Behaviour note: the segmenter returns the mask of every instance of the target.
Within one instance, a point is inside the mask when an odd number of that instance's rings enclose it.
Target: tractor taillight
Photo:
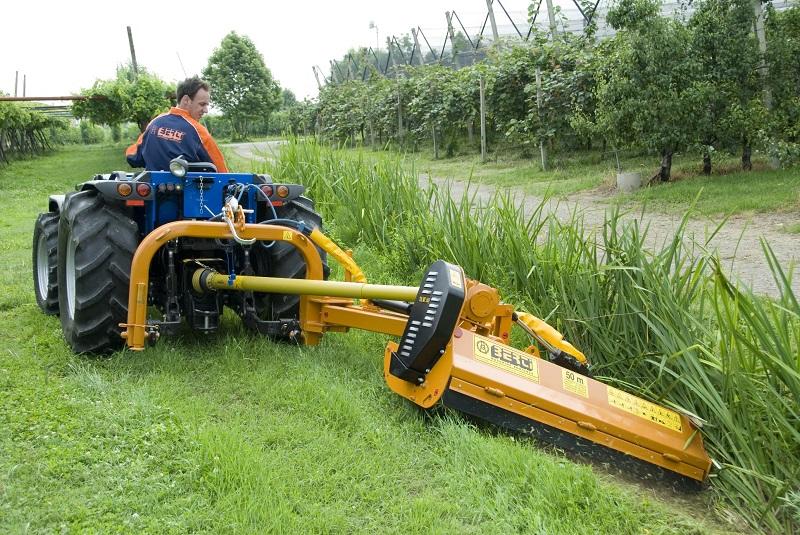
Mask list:
[[[136,192],[139,196],[144,197],[148,196],[151,192],[151,188],[150,184],[146,183],[138,183],[136,187]]]
[[[277,188],[277,193],[279,197],[284,198],[288,196],[289,194],[289,189],[286,185],[282,185]]]
[[[167,187],[165,183],[160,183],[157,187],[158,192],[163,193],[166,191]]]
[[[132,186],[128,183],[126,183],[122,182],[124,183],[119,183],[117,186],[117,193],[122,196],[125,197],[129,196],[132,192]]]
[[[273,192],[273,189],[271,185],[263,185],[259,187],[261,190],[268,198],[272,196]]]

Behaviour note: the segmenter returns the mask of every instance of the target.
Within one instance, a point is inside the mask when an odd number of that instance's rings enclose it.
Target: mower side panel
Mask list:
[[[478,415],[505,427],[518,428],[505,420],[517,420],[521,417],[533,423],[539,423],[631,456],[698,481],[703,481],[709,473],[711,462],[703,447],[701,435],[686,416],[629,394],[488,338],[466,331],[456,332],[453,341],[453,357],[450,384],[444,398],[445,405],[451,399],[457,400],[455,408],[465,409],[464,397],[484,406]]]

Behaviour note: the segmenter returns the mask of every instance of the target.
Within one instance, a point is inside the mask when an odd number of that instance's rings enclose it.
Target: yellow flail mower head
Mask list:
[[[353,328],[385,333],[400,338],[387,344],[384,356],[384,377],[391,390],[426,410],[440,403],[508,429],[527,433],[563,448],[589,454],[641,475],[695,482],[705,482],[712,463],[704,449],[697,419],[645,400],[590,378],[588,359],[545,322],[502,303],[496,289],[466,278],[461,267],[439,260],[429,268],[419,288],[368,284],[354,260],[318,230],[307,232],[277,225],[245,224],[240,217],[234,229],[224,223],[181,221],[160,226],[140,243],[133,260],[127,320],[122,335],[130,349],[139,350],[158,337],[157,327],[146,320],[149,265],[155,253],[167,242],[183,237],[230,238],[233,232],[239,240],[285,241],[294,245],[307,263],[305,280],[220,273],[199,263],[191,278],[195,293],[248,291],[300,295],[299,342],[315,346],[325,332],[343,332]],[[344,266],[346,281],[325,281],[318,247]],[[510,346],[511,327],[517,324],[535,343],[521,350]]]

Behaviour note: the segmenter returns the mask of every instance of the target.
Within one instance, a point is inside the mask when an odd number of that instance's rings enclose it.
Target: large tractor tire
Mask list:
[[[107,353],[123,346],[119,324],[127,321],[127,308],[131,261],[139,242],[138,226],[119,209],[108,203],[95,191],[83,191],[70,197],[63,208],[59,224],[58,249],[58,279],[60,314],[64,338],[75,353]]]
[[[37,303],[42,312],[49,315],[57,315],[59,311],[59,305],[57,275],[57,264],[59,214],[50,212],[39,214],[34,227],[32,253],[33,277]]]
[[[292,244],[284,241],[275,241],[270,247],[258,249],[255,259],[254,266],[257,275],[275,277],[302,279],[306,277],[306,265],[302,256]],[[299,308],[300,296],[292,294],[258,294],[254,295],[259,318],[263,320],[272,321],[299,318]],[[314,209],[314,203],[310,198],[300,197],[276,209],[277,218],[303,222],[312,227],[322,227],[322,218]],[[327,263],[327,254],[319,249],[323,264],[324,279],[328,278],[329,270]]]

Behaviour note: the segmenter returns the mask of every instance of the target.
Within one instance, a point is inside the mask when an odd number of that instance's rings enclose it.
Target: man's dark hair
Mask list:
[[[179,83],[177,87],[177,102],[179,103],[184,95],[188,96],[193,100],[198,91],[202,89],[209,91],[209,84],[197,76],[193,76]]]

